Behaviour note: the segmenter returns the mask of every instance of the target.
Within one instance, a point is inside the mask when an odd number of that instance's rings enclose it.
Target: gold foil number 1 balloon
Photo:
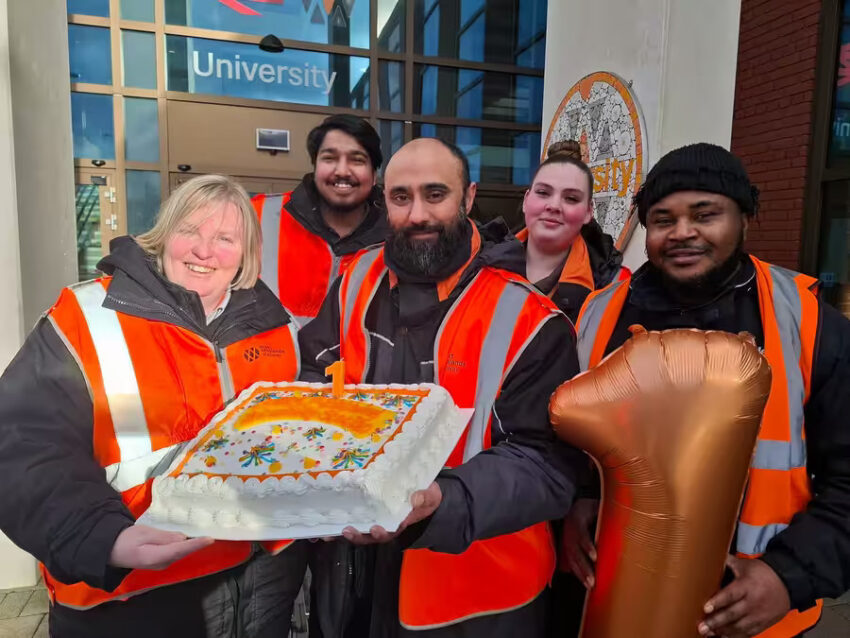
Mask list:
[[[559,437],[591,454],[602,476],[602,498],[597,535],[596,583],[586,601],[581,638],[696,638],[703,605],[719,587],[771,379],[769,366],[750,338],[727,333],[686,330],[648,332],[638,327],[629,341],[594,368],[563,384],[551,397],[550,417]]]

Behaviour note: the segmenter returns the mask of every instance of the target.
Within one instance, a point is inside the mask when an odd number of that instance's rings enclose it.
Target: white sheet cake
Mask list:
[[[433,385],[346,386],[341,397],[334,397],[329,384],[285,383],[257,383],[244,391],[197,434],[165,474],[154,479],[152,504],[141,522],[164,528],[228,539],[296,538],[340,533],[347,524],[363,530],[376,523],[393,530],[410,511],[409,498],[413,491],[427,487],[442,467],[465,427],[467,414],[457,409],[446,389]]]

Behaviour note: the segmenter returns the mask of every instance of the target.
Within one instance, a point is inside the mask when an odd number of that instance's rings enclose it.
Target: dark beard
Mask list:
[[[450,224],[420,224],[397,230],[391,228],[387,238],[387,246],[396,266],[409,273],[428,278],[443,274],[443,271],[467,239],[464,230],[467,224],[466,208],[461,208],[458,217]],[[438,232],[437,240],[433,242],[412,239],[411,235],[418,232]]]
[[[689,306],[696,306],[713,301],[724,289],[726,283],[736,274],[742,263],[744,236],[742,231],[736,247],[728,259],[702,275],[685,280],[680,280],[669,277],[663,270],[659,270],[664,287],[677,299]]]

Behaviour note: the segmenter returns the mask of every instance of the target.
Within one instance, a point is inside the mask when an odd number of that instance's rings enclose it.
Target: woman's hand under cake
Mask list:
[[[442,493],[439,486],[436,482],[432,482],[428,488],[414,492],[411,496],[411,502],[413,509],[394,532],[389,532],[380,526],[373,526],[368,533],[362,533],[351,527],[346,527],[343,531],[343,537],[354,544],[359,545],[365,545],[390,542],[408,527],[429,517],[436,511],[442,500]]]
[[[110,554],[110,564],[115,567],[124,568],[156,570],[164,569],[178,560],[213,543],[213,539],[208,537],[188,538],[183,533],[164,531],[143,525],[135,524],[123,530],[117,537]]]

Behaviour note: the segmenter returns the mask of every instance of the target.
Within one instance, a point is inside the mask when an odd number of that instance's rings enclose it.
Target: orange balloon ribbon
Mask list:
[[[343,360],[339,360],[325,368],[325,375],[332,375],[332,395],[336,398],[340,398],[344,395],[345,373],[345,364]]]
[[[758,351],[751,336],[682,329],[651,333],[636,325],[631,339],[595,367],[558,387],[550,402],[550,417],[559,437],[588,452],[601,472],[602,499],[596,537],[597,546],[596,583],[586,601],[580,638],[621,638],[625,636],[660,638],[696,638],[705,603],[719,588],[771,380],[769,365]]]

